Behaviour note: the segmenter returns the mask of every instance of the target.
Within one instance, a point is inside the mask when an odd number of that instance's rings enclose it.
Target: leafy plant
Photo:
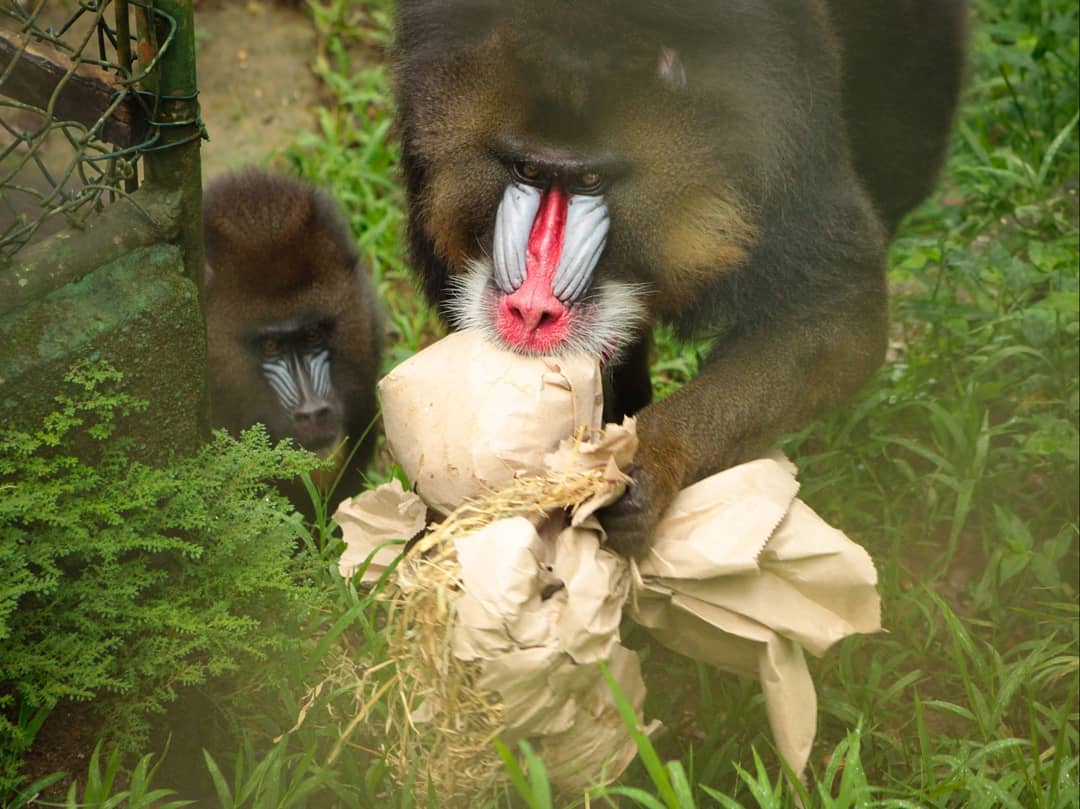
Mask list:
[[[62,802],[44,801],[40,797],[43,792],[62,778],[65,773],[58,773],[40,780],[20,790],[11,801],[5,804],[5,809],[21,809],[35,805],[60,807],[64,809],[177,809],[191,805],[191,801],[175,799],[173,790],[162,788],[151,788],[162,759],[155,762],[152,754],[143,755],[129,773],[123,773],[121,752],[114,749],[109,755],[102,769],[102,746],[99,742],[93,750],[87,768],[85,784],[80,792],[78,779],[71,783]],[[120,788],[120,780],[126,781],[126,788]]]
[[[178,690],[230,672],[283,646],[306,585],[291,574],[293,545],[304,532],[300,519],[274,491],[268,481],[308,470],[316,463],[308,454],[270,445],[264,431],[252,430],[238,442],[220,433],[199,453],[159,468],[128,460],[122,429],[125,420],[144,409],[122,390],[120,374],[106,365],[79,365],[69,375],[70,391],[56,398],[57,408],[36,432],[6,429],[0,434],[0,695],[0,733],[9,787],[17,755],[28,747],[45,713],[62,700],[100,700],[113,739],[127,748],[144,740],[148,717],[176,698]]]

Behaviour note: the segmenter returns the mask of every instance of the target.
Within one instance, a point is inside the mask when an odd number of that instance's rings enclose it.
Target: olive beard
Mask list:
[[[627,347],[637,339],[649,321],[645,301],[647,285],[620,281],[604,281],[593,284],[571,307],[571,325],[567,337],[543,355],[581,354],[598,357],[605,368],[616,364]],[[511,344],[504,340],[495,325],[498,303],[503,294],[495,284],[490,260],[470,260],[465,274],[451,277],[444,309],[455,328],[475,329],[494,344],[519,354],[534,355],[538,353]]]

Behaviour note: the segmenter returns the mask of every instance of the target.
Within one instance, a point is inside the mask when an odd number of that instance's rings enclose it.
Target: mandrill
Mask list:
[[[397,7],[395,79],[408,205],[411,258],[428,297],[452,324],[481,328],[494,342],[524,354],[589,351],[605,363],[609,420],[636,412],[641,443],[627,496],[599,515],[611,545],[628,556],[642,553],[659,515],[682,486],[762,453],[777,437],[852,396],[883,361],[887,329],[886,246],[903,215],[928,194],[943,160],[962,75],[966,9],[963,0],[594,0],[400,0]],[[651,326],[671,322],[681,336],[712,338],[712,348],[698,375],[675,395],[652,405],[648,362]]]
[[[360,468],[370,459],[374,443],[375,385],[380,362],[381,322],[374,289],[334,202],[302,180],[250,169],[215,180],[204,192],[204,234],[207,254],[206,295],[212,422],[235,433],[261,422],[275,441],[290,438],[321,457],[338,457],[338,468],[321,483],[331,483],[340,471],[343,477],[330,495],[330,508],[361,488]],[[294,482],[285,488],[295,505],[310,513],[310,501],[302,486]],[[363,436],[363,442],[349,461],[350,454]]]

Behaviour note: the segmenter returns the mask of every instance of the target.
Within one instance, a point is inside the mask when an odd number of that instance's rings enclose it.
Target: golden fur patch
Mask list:
[[[691,197],[671,212],[663,228],[661,253],[666,267],[677,285],[687,284],[694,286],[716,276],[717,272],[732,268],[745,260],[749,250],[757,240],[758,230],[738,204],[715,192],[702,192]]]

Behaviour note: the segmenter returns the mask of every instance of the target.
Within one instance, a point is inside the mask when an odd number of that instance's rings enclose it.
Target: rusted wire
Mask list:
[[[165,148],[173,148],[205,135],[193,96],[170,96],[170,105],[190,101],[191,114],[161,119],[162,101],[156,75],[162,58],[177,42],[177,21],[147,0],[82,0],[62,21],[46,16],[48,0],[8,0],[0,5],[0,57],[8,60],[0,65],[0,267],[40,234],[43,226],[59,217],[69,226],[82,227],[109,202],[130,196],[138,187],[142,155]],[[130,17],[133,12],[140,17],[140,26],[151,32],[150,47],[136,48]],[[164,129],[189,127],[192,134],[163,140]]]

